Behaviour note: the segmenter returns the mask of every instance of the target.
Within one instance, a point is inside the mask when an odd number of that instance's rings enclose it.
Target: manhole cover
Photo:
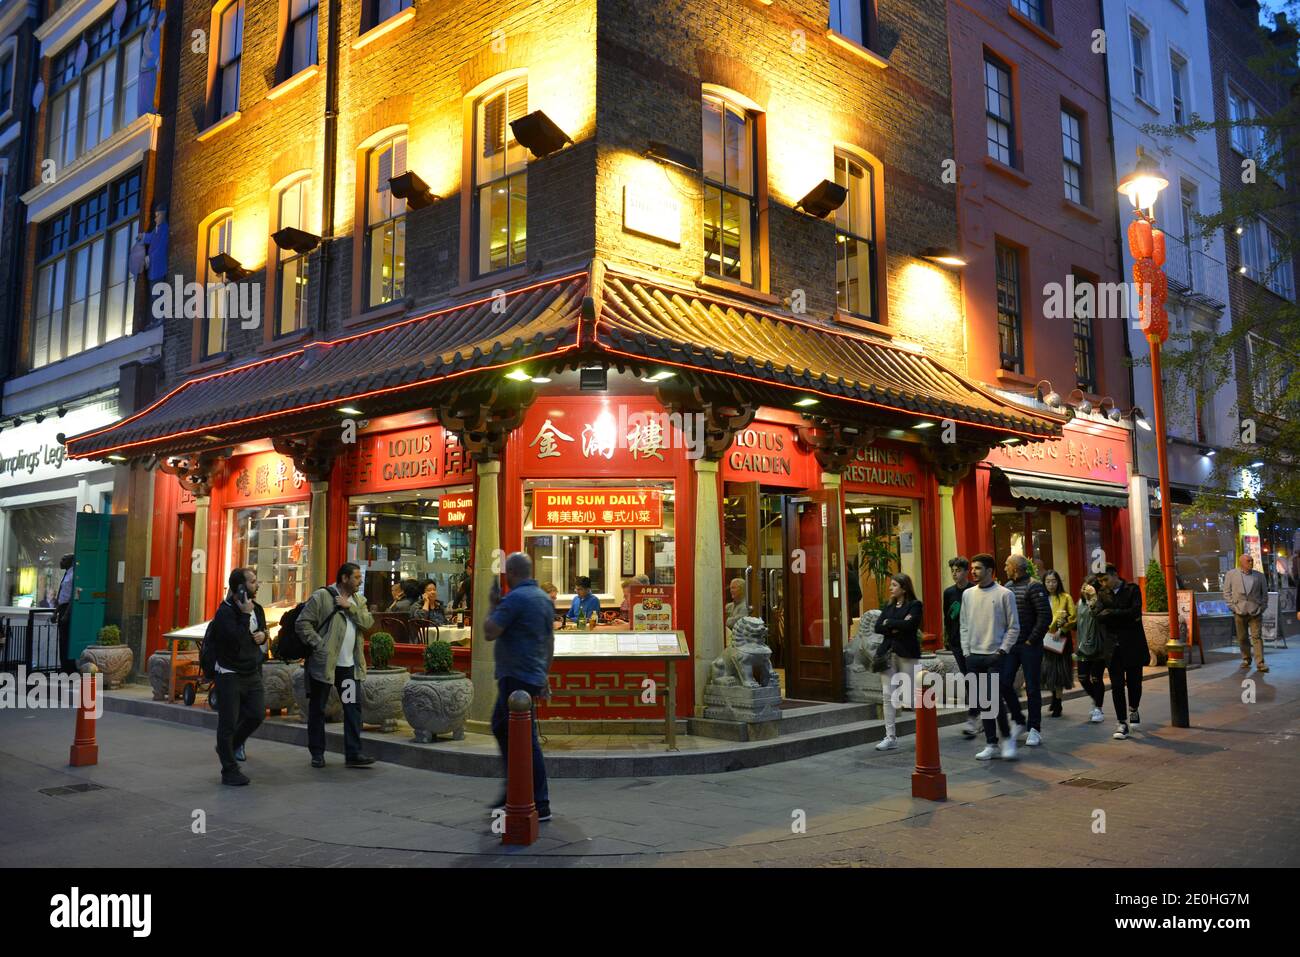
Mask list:
[[[1059,782],[1063,785],[1090,788],[1102,790],[1115,790],[1127,786],[1128,782],[1108,781],[1078,777]]]
[[[51,796],[55,796],[72,794],[104,789],[103,786],[89,782],[85,782],[72,785],[39,789],[40,793]]]

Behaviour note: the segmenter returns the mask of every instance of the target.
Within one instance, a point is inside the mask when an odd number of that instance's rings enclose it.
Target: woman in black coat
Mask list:
[[[1117,725],[1112,737],[1119,740],[1128,739],[1132,726],[1140,723],[1139,707],[1142,691],[1143,668],[1150,663],[1150,653],[1142,623],[1142,596],[1137,585],[1123,580],[1113,566],[1107,568],[1107,577],[1111,590],[1111,604],[1097,614],[1102,632],[1114,642],[1114,650],[1107,664]]]
[[[876,622],[875,631],[883,635],[880,653],[888,653],[889,667],[881,674],[886,730],[886,736],[875,748],[880,751],[896,750],[898,746],[896,738],[895,675],[903,674],[907,677],[901,680],[899,689],[904,700],[911,700],[921,651],[919,631],[922,617],[922,604],[916,597],[912,581],[907,574],[895,574],[889,578],[887,602]]]

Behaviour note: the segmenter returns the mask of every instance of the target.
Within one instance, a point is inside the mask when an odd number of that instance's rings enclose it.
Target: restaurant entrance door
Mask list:
[[[782,674],[785,697],[839,702],[842,696],[842,669],[839,665],[842,642],[839,522],[829,520],[829,493],[822,491],[789,492],[764,490],[757,482],[726,482],[724,490],[724,586],[737,578],[744,584],[742,600],[748,603],[749,614],[763,619],[768,627],[768,642],[773,650],[773,664]]]

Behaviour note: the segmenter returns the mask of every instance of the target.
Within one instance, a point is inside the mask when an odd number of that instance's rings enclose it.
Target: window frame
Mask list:
[[[878,19],[877,0],[830,0],[829,6],[828,29],[838,35],[867,50],[876,51],[878,47]],[[861,36],[857,36],[843,29],[843,7],[848,4],[857,4],[860,10]],[[840,14],[838,28],[836,22],[836,13]]]
[[[208,125],[214,125],[240,113],[239,103],[242,96],[242,68],[247,10],[245,0],[229,0],[213,7],[210,35],[211,62],[207,112]],[[237,18],[239,38],[237,53],[223,64],[221,50],[224,37],[226,13],[232,8],[238,8]],[[233,68],[235,72],[234,102],[227,110],[224,93],[224,81],[227,71]]]
[[[703,124],[701,130],[701,182],[703,190],[703,202],[707,206],[712,189],[718,193],[719,211],[718,233],[721,234],[723,197],[732,196],[749,204],[747,219],[749,234],[749,266],[753,278],[745,282],[743,266],[737,279],[726,275],[721,268],[722,248],[717,251],[720,265],[717,273],[710,272],[707,236],[707,209],[701,219],[701,238],[703,251],[702,276],[707,279],[736,285],[759,291],[765,288],[765,275],[761,218],[759,208],[765,171],[760,126],[761,111],[735,92],[706,84],[701,92],[700,101],[702,111],[706,101],[711,99],[720,103],[724,124],[728,109],[745,116],[744,128],[748,137],[751,186],[752,193],[748,193],[726,182],[725,145],[722,145],[723,179],[721,183],[708,177]],[[743,255],[743,241],[738,255]]]
[[[371,160],[391,148],[396,161],[400,142],[403,172],[409,169],[409,130],[403,127],[387,131],[361,152],[364,174],[358,178],[362,184],[361,201],[362,205],[361,311],[366,312],[400,302],[407,297],[406,228],[410,208],[405,199],[390,197],[395,209],[399,203],[401,210],[375,222],[371,222]],[[392,228],[392,289],[389,298],[376,297],[371,287],[372,267],[376,234]],[[378,192],[391,191],[390,186],[374,183]],[[390,180],[394,174],[394,163],[390,161]],[[398,279],[399,258],[401,275]]]
[[[1270,223],[1259,221],[1263,251],[1266,260],[1267,276],[1266,287],[1277,296],[1295,302],[1295,290],[1294,269],[1292,260],[1281,255],[1281,250],[1284,243],[1282,230],[1277,229]]]
[[[1017,125],[1015,121],[1015,75],[1010,64],[986,48],[983,57],[983,79],[986,149],[987,157],[1010,168],[1019,169],[1020,152],[1017,148]],[[1004,159],[990,150],[995,141],[988,136],[990,122],[1005,128],[1008,144],[1005,148],[1008,158]],[[1007,116],[992,112],[989,107],[989,97],[991,92],[1006,100]],[[991,66],[999,75],[1005,75],[1007,88],[1004,94],[1001,89],[992,89],[989,84],[989,70]],[[1004,148],[999,140],[996,144],[999,150]]]
[[[1019,375],[1024,375],[1026,366],[1026,347],[1024,313],[1023,249],[997,236],[994,245],[996,310],[998,319],[999,369]],[[1014,283],[1015,307],[1014,312],[1003,308],[1004,283]],[[1017,353],[1008,353],[1003,348],[1005,330],[1009,330],[1017,347]],[[1015,276],[1006,277],[1003,273],[1004,252],[1010,255],[1010,262],[1014,264]]]
[[[836,259],[836,314],[861,321],[883,324],[880,308],[881,290],[878,197],[883,190],[880,165],[846,148],[838,146],[834,148],[835,180],[839,179],[841,159],[845,164],[845,179],[849,178],[849,164],[863,169],[869,194],[870,239],[850,228],[841,228],[839,219],[840,209],[836,211],[834,224]],[[868,256],[870,313],[849,309],[840,289],[839,270],[842,236],[864,245]],[[849,208],[853,192],[850,188],[849,197],[841,210]]]
[[[1132,92],[1137,100],[1154,107],[1156,103],[1156,93],[1152,79],[1151,31],[1148,25],[1130,12],[1128,19],[1129,28],[1130,76]],[[1138,85],[1140,75],[1144,89],[1139,90]]]
[[[277,342],[294,336],[309,328],[309,316],[311,279],[310,260],[311,252],[298,253],[292,250],[282,250],[271,237],[269,241],[272,258],[267,261],[274,263],[270,307],[267,311],[272,321],[267,324],[267,342]],[[285,227],[283,208],[284,197],[292,190],[299,190],[302,194],[299,199],[299,217],[295,227],[309,233],[309,213],[312,194],[312,173],[308,171],[295,174],[278,184],[271,197],[274,214],[272,233]],[[288,266],[298,265],[300,278],[295,280],[296,285],[303,287],[301,320],[292,329],[282,329],[285,298],[285,276]]]
[[[530,94],[528,74],[524,73],[505,78],[472,98],[469,111],[470,177],[471,276],[481,278],[526,266],[528,259],[527,229],[528,183],[530,160],[527,150],[515,140],[510,126],[512,111],[511,95],[522,89],[525,104],[522,112],[518,112],[516,118],[527,114]],[[503,137],[500,149],[503,159],[503,173],[479,182],[480,163],[484,160],[480,148],[480,135],[483,131],[479,118],[480,110],[493,100],[505,96],[503,117]],[[491,190],[503,187],[506,191],[506,263],[499,266],[491,266],[490,245],[486,247],[482,220],[484,195],[491,195]],[[520,179],[523,185],[524,243],[520,258],[516,262],[513,239],[516,186]],[[508,159],[512,143],[524,154],[521,166],[511,170]]]
[[[1010,0],[1011,8],[1022,17],[1040,28],[1049,29],[1048,0]],[[1032,9],[1035,4],[1038,10],[1038,17],[1033,16]],[[1031,9],[1023,9],[1027,6]]]
[[[283,35],[276,81],[283,82],[319,64],[319,24],[320,0],[306,0],[311,5],[305,12],[295,17],[293,12],[294,0],[282,0],[283,10]],[[311,50],[311,59],[295,68],[294,61],[300,52],[297,40],[297,27],[302,22],[309,19],[314,22],[312,28],[304,36],[310,38]]]
[[[210,258],[220,252],[230,253],[233,246],[234,209],[227,207],[213,212],[200,221],[198,235],[198,260],[196,274],[203,293],[202,314],[196,318],[197,331],[194,350],[196,362],[209,362],[225,356],[230,350],[228,322],[230,317],[223,314],[226,301],[225,282],[211,269]],[[228,225],[223,244],[219,238],[219,247],[213,250],[212,235],[215,228],[219,234],[222,224]],[[212,337],[213,324],[218,322],[221,330],[219,348],[209,349]]]
[[[1095,395],[1100,394],[1100,378],[1097,360],[1097,328],[1095,315],[1081,315],[1078,300],[1073,304],[1072,337],[1076,387],[1088,394]],[[1074,268],[1072,272],[1075,280],[1076,288],[1083,283],[1096,284],[1097,278]],[[1081,360],[1090,374],[1086,379],[1080,375],[1080,364]],[[1085,330],[1085,334],[1081,335],[1081,327]]]
[[[1065,198],[1077,205],[1087,207],[1090,199],[1087,174],[1086,114],[1063,100],[1060,107],[1063,160],[1063,180],[1065,188]],[[1078,199],[1071,195],[1071,182],[1068,174],[1072,170],[1076,173],[1078,180]],[[1078,160],[1073,160],[1066,152],[1067,141],[1072,142],[1077,146]],[[1077,128],[1077,136],[1072,136],[1065,128],[1067,117]]]
[[[1171,46],[1169,51],[1171,102],[1171,115],[1175,125],[1184,125],[1190,116],[1190,100],[1189,59]]]
[[[359,36],[398,16],[413,6],[413,0],[394,0],[397,9],[385,16],[380,16],[383,0],[362,0],[359,28]]]

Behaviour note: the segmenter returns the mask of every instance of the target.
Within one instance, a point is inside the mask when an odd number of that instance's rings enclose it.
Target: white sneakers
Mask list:
[[[1041,733],[1037,730],[1031,729],[1028,734],[1025,744],[1031,747],[1036,747],[1040,745],[1042,740]]]
[[[1091,710],[1090,720],[1091,723],[1099,723],[1104,721],[1104,714],[1101,708],[1095,707]]]
[[[876,745],[875,750],[880,751],[890,751],[898,749],[898,743],[896,737],[892,736],[887,736]]]
[[[1017,756],[1016,740],[1013,736],[1002,742],[1001,749],[1001,758],[1005,760],[1015,760]]]
[[[1026,735],[1027,726],[1018,722],[1013,722],[1011,726],[1011,732],[1010,736],[1012,741],[1018,741],[1020,737]]]
[[[970,738],[976,737],[979,733],[981,729],[981,722],[977,719],[972,717],[968,717],[965,725],[962,729],[962,733],[965,737]]]
[[[988,744],[976,754],[976,759],[980,761],[988,761],[998,756],[998,749],[996,745],[992,744]]]
[[[988,744],[976,754],[976,759],[980,761],[988,761],[999,757],[1005,760],[1015,760],[1017,756],[1016,742],[1013,737],[1002,741],[1000,748],[995,744]]]

